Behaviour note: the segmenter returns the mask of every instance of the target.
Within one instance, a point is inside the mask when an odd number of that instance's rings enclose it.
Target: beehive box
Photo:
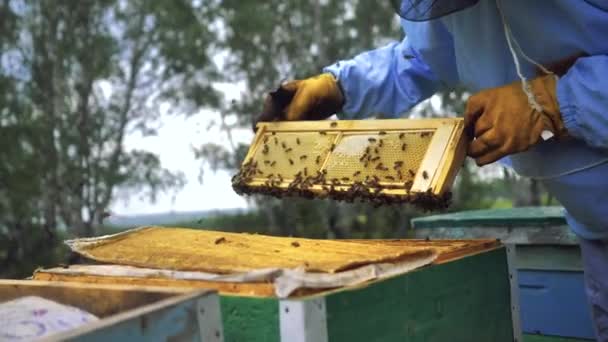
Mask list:
[[[578,239],[568,226],[561,207],[525,207],[515,208],[466,211],[418,218],[413,220],[414,236],[421,238],[429,237],[434,239],[441,238],[451,239],[455,237],[474,239],[493,237],[500,238],[503,243],[512,245],[518,284],[522,331],[524,341],[569,342],[594,340],[595,336],[588,303],[585,292],[584,277]]]
[[[209,290],[168,287],[135,286],[70,283],[24,280],[0,280],[0,303],[28,296],[40,297],[61,304],[78,308],[96,316],[99,320],[82,325],[77,328],[45,336],[44,341],[153,341],[177,339],[181,341],[223,341],[223,335],[218,296],[214,291]],[[33,335],[27,340],[32,340],[44,332],[42,326],[32,331]],[[62,317],[48,318],[61,324]],[[17,322],[29,328],[28,322]],[[39,315],[45,314],[44,310],[40,310]],[[10,317],[0,317],[1,321]]]
[[[225,341],[452,341],[513,341],[514,334],[511,316],[509,274],[505,250],[496,240],[461,240],[439,241],[411,240],[350,240],[342,242],[354,250],[431,249],[437,252],[437,258],[429,265],[410,272],[348,286],[324,289],[304,289],[287,298],[277,298],[271,282],[219,282],[167,277],[151,277],[117,276],[79,272],[67,274],[60,269],[40,270],[33,278],[57,281],[104,283],[147,284],[192,287],[216,287],[220,292]],[[249,263],[260,254],[243,252],[240,257]],[[311,241],[298,238],[299,243],[291,248],[305,248]],[[225,235],[225,240],[217,238],[219,249],[233,237]],[[273,250],[277,244],[273,241],[268,244]],[[188,243],[195,244],[196,239],[188,238]]]
[[[454,179],[464,160],[468,140],[463,132],[463,119],[408,119],[283,122],[260,123],[253,142],[239,172],[233,179],[233,187],[239,194],[260,193],[276,196],[329,197],[333,199],[351,201],[357,199],[377,204],[412,203],[426,209],[441,208],[447,206],[450,196],[449,191]]]

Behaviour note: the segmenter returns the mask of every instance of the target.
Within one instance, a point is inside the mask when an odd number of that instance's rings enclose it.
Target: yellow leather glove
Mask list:
[[[254,131],[256,122],[267,121],[321,120],[325,119],[339,111],[342,107],[344,102],[344,97],[336,80],[332,74],[326,73],[317,76],[302,80],[296,80],[288,82],[282,85],[275,91],[271,92],[266,96],[262,113],[258,117],[254,124]]]
[[[477,165],[482,166],[493,162],[507,155],[525,151],[540,141],[543,131],[548,130],[558,139],[567,137],[567,132],[564,126],[556,97],[556,78],[552,75],[546,75],[528,81],[537,103],[542,107],[541,111],[535,110],[529,102],[527,97],[522,88],[522,83],[518,81],[505,86],[484,90],[472,96],[468,100],[465,111],[465,126],[473,131],[474,140],[470,143],[467,154],[476,160]]]

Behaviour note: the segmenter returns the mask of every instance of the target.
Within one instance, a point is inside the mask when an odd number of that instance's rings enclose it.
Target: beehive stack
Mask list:
[[[329,198],[348,201],[360,200],[380,204],[412,203],[426,209],[442,208],[448,206],[450,195],[449,189],[464,158],[466,140],[462,132],[462,119],[426,119],[422,120],[381,120],[261,123],[258,127],[257,134],[239,172],[233,179],[233,187],[238,194],[260,193],[278,197],[287,196],[297,196],[309,198]]]

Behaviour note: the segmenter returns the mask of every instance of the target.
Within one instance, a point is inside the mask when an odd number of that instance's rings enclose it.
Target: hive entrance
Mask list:
[[[304,197],[328,197],[338,200],[352,201],[357,199],[378,204],[385,204],[410,202],[427,209],[446,207],[449,199],[448,190],[463,159],[466,142],[462,134],[462,119],[401,120],[328,121],[264,123],[259,125],[257,134],[239,173],[233,179],[233,187],[239,194],[260,193],[279,197],[293,195]]]

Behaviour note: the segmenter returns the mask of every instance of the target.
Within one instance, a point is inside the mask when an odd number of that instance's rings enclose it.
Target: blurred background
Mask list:
[[[230,181],[253,138],[251,120],[259,112],[265,93],[285,80],[318,74],[324,66],[404,37],[389,1],[339,0],[80,0],[0,0],[0,277],[27,277],[38,267],[70,262],[63,239],[112,233],[136,226],[154,224],[320,238],[382,238],[408,236],[410,218],[426,214],[407,206],[375,208],[368,205],[336,203],[323,200],[280,200],[258,197],[241,198],[232,191]],[[497,164],[479,168],[468,160],[457,179],[451,211],[487,208],[556,204],[538,183],[517,177],[513,172]],[[461,113],[468,94],[465,88],[438,94],[406,114],[416,117],[455,116]]]

